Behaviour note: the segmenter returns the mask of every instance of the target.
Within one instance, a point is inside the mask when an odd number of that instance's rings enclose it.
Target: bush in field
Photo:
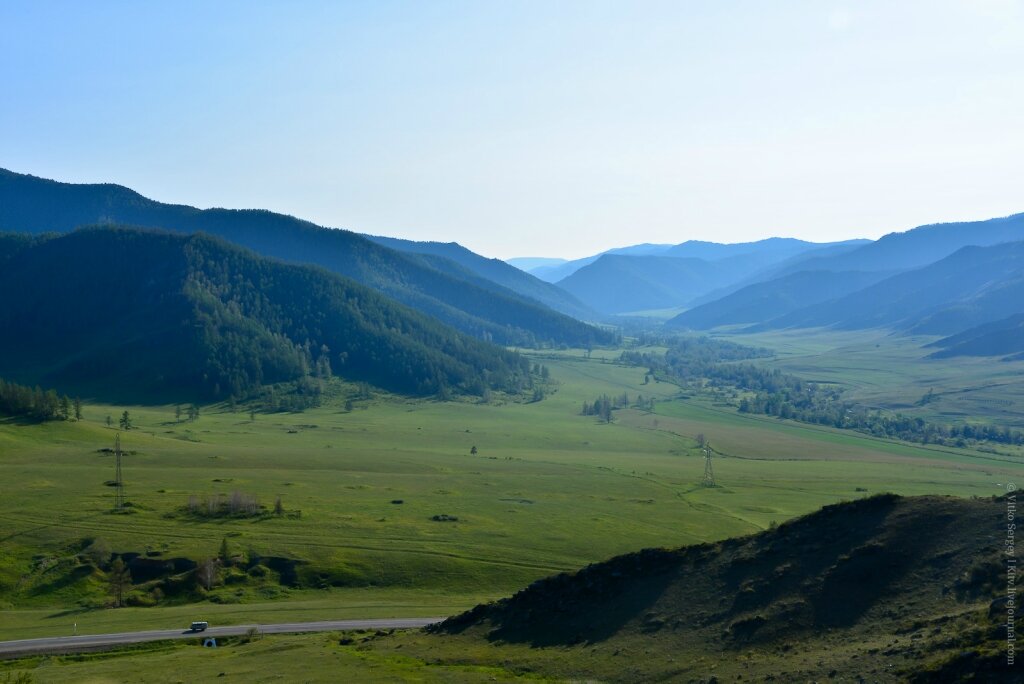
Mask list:
[[[260,504],[256,495],[242,492],[236,490],[228,494],[190,495],[186,508],[189,514],[200,517],[209,518],[232,517],[258,517],[266,514],[266,509]]]

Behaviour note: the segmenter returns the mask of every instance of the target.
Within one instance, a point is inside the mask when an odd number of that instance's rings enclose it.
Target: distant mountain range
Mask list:
[[[585,316],[582,305],[524,274],[497,274],[512,288],[477,274],[483,265],[467,266],[430,252],[430,247],[396,250],[348,230],[323,228],[297,218],[260,210],[197,209],[189,206],[165,204],[150,200],[127,188],[109,184],[68,184],[0,170],[0,230],[34,233],[69,231],[79,226],[100,223],[119,223],[191,233],[203,231],[249,248],[261,254],[293,262],[316,264],[370,287],[472,335],[511,345],[532,345],[543,341],[576,345],[610,342],[613,334],[548,308],[540,299],[556,302]]]
[[[1024,213],[1011,216],[980,221],[937,224],[922,226],[904,232],[892,233],[852,251],[805,261],[800,265],[800,270],[865,271],[907,270],[927,265],[945,257],[965,246],[985,246],[1014,241],[1024,240]]]
[[[670,320],[667,326],[703,330],[723,326],[772,320],[810,305],[830,300],[864,288],[884,278],[886,274],[882,272],[859,272],[800,271],[768,281],[746,286],[732,293],[685,311]]]
[[[1020,352],[1012,338],[1018,329],[1011,314],[1024,313],[1024,261],[1020,258],[1024,237],[1024,213],[990,220],[928,225],[887,235],[877,241],[859,240],[820,244],[787,238],[771,238],[751,243],[723,244],[693,240],[674,245],[644,244],[620,248],[582,259],[553,264],[525,262],[519,264],[544,279],[562,278],[556,284],[592,309],[606,315],[649,314],[690,307],[666,322],[667,329],[705,330],[725,326],[753,331],[782,328],[833,327],[842,329],[887,328],[915,334],[952,336],[935,356],[979,353],[985,349],[1004,356]],[[1000,327],[996,321],[1011,321]]]
[[[750,331],[785,328],[833,327],[839,329],[885,328],[916,334],[949,336],[934,357],[987,354],[1008,355],[1024,351],[1024,345],[1015,343],[1013,336],[1019,332],[1012,315],[1024,312],[1024,213],[1012,216],[984,221],[924,226],[902,233],[891,234],[866,245],[824,253],[808,253],[753,276],[745,286],[726,288],[693,301],[696,305],[665,323],[668,328],[705,330],[720,326],[744,325]]]
[[[566,263],[566,259],[550,257],[521,257],[507,259],[505,262],[525,272],[531,272],[539,267],[552,266],[557,266]]]
[[[204,234],[186,235],[153,230],[105,226],[78,230],[61,236],[0,235],[0,330],[0,375],[33,383],[49,384],[107,399],[154,398],[161,400],[241,396],[267,383],[296,380],[331,369],[337,375],[406,394],[433,394],[448,389],[479,393],[486,387],[504,389],[525,382],[529,367],[521,356],[463,334],[347,278],[315,266],[285,264]]]
[[[634,248],[624,248],[559,266],[560,271],[574,270],[556,284],[590,307],[607,315],[639,312],[680,307],[713,292],[727,292],[733,286],[752,278],[765,270],[816,252],[859,246],[867,241],[817,244],[789,238],[770,238],[758,242],[730,244],[690,241],[675,245],[639,245]],[[647,253],[657,249],[657,254]]]
[[[625,313],[674,307],[725,283],[728,276],[727,272],[704,260],[661,256],[630,256],[606,253],[592,263],[578,270],[560,282],[558,285],[590,306],[606,314]]]
[[[562,263],[538,266],[528,271],[533,275],[548,282],[557,283],[571,275],[581,268],[594,262],[602,256],[607,255],[618,255],[635,256],[656,255],[668,249],[673,245],[650,244],[646,243],[637,245],[611,249],[592,256],[568,261],[562,260]]]
[[[952,334],[970,327],[1002,318],[1024,307],[1024,241],[986,247],[964,247],[953,254],[925,267],[903,272],[843,296],[799,309],[759,324],[758,328],[799,328],[828,326],[843,329],[857,329],[883,327],[923,334]]]
[[[315,264],[353,280],[471,336],[504,345],[588,345],[614,342],[615,332],[586,322],[615,323],[622,316],[684,310],[666,323],[668,329],[705,330],[725,325],[750,330],[814,327],[856,329],[877,327],[917,334],[946,336],[950,341],[936,355],[1000,348],[1014,354],[1013,344],[996,344],[991,336],[1010,339],[1014,326],[989,330],[985,327],[1024,311],[1023,214],[983,221],[928,225],[878,239],[820,243],[777,237],[733,245],[691,240],[676,244],[636,244],[573,260],[530,257],[505,262],[481,256],[455,243],[421,242],[325,228],[288,216],[257,210],[201,209],[152,201],[122,186],[67,184],[0,170],[0,229],[25,233],[64,232],[92,223],[122,223],[188,233],[209,233],[271,257],[295,263]],[[955,337],[977,327],[974,338]],[[18,244],[16,238],[4,238],[7,246]]]
[[[526,258],[508,259],[508,263],[528,272],[543,280],[556,283],[568,277],[580,269],[595,262],[604,255],[647,256],[664,256],[702,259],[710,262],[740,256],[754,257],[748,262],[762,261],[765,266],[810,251],[835,246],[868,244],[869,240],[854,240],[832,243],[813,243],[791,238],[774,237],[754,242],[726,244],[692,240],[677,244],[660,244],[646,243],[611,249],[595,255],[574,260],[546,258]]]

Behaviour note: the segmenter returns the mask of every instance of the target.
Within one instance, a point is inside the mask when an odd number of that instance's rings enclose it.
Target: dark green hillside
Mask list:
[[[336,374],[403,393],[432,394],[447,387],[480,392],[485,385],[504,387],[525,378],[525,364],[517,355],[459,333],[350,280],[316,267],[283,264],[202,234],[188,236],[151,230],[97,227],[25,245],[0,274],[0,329],[18,332],[0,337],[0,374],[85,391],[97,396],[202,397],[222,398],[241,395],[265,383],[297,379],[330,366]]]
[[[0,230],[36,233],[48,231],[66,232],[82,225],[111,222],[158,228],[190,233],[204,231],[257,251],[261,254],[293,262],[317,264],[373,288],[475,336],[506,344],[527,345],[551,341],[575,345],[612,342],[612,335],[554,311],[535,301],[496,285],[488,287],[460,278],[415,254],[397,252],[350,231],[324,228],[289,216],[257,210],[198,209],[186,206],[165,204],[150,200],[127,188],[111,184],[95,185],[67,184],[0,170]]]
[[[477,663],[512,657],[525,670],[568,680],[641,681],[1020,681],[1005,664],[1007,560],[1005,553],[1007,498],[975,499],[884,495],[830,506],[754,536],[672,550],[648,549],[536,582],[508,599],[481,606],[429,629],[433,634],[405,645],[404,654],[430,653],[435,664],[459,662],[460,653],[473,653]]]
[[[366,236],[372,241],[398,251],[437,256],[458,264],[486,282],[477,284],[495,283],[518,294],[538,301],[552,309],[583,320],[592,320],[598,317],[597,312],[586,306],[576,298],[555,285],[537,278],[499,259],[488,259],[456,243],[424,242],[377,236]],[[445,261],[437,261],[434,266],[441,270],[445,268]],[[461,278],[460,271],[453,274]]]
[[[893,276],[851,294],[797,310],[768,322],[763,326],[770,328],[832,326],[843,329],[857,329],[877,327],[892,327],[925,334],[952,334],[973,326],[1003,318],[1020,310],[1024,292],[1024,241],[984,247],[966,247],[947,257],[925,267]]]
[[[765,282],[747,286],[720,299],[693,308],[668,321],[666,326],[701,330],[726,325],[763,322],[806,306],[838,297],[870,285],[885,277],[880,273],[850,272],[836,273],[824,271],[803,271]]]
[[[934,358],[946,358],[958,356],[995,356],[1024,355],[1024,314],[1016,314],[1005,319],[977,326],[935,342],[928,346],[942,348],[930,356]]]

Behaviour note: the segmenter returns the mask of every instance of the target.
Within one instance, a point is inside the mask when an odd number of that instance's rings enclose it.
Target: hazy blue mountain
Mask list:
[[[834,247],[834,243],[819,244],[784,238],[771,238],[754,243],[724,244],[692,241],[664,249],[665,245],[643,245],[640,249],[657,248],[662,252],[656,255],[630,254],[606,254],[595,258],[557,283],[588,305],[605,313],[622,313],[685,306],[713,292],[722,290],[737,282],[749,279],[769,266],[802,253]],[[685,257],[686,252],[704,254],[711,258]],[[678,259],[682,263],[670,264],[671,259]]]
[[[531,275],[550,283],[557,283],[571,275],[584,266],[594,262],[598,259],[600,255],[596,255],[588,257],[568,261],[555,265],[543,265],[535,268],[530,271]]]
[[[664,254],[667,250],[671,249],[673,245],[669,244],[649,243],[641,243],[639,244],[609,249],[601,254],[608,254],[634,256],[659,255]]]
[[[374,242],[399,251],[442,257],[463,267],[477,276],[502,286],[520,295],[537,301],[559,312],[581,319],[594,319],[598,314],[584,305],[574,297],[555,285],[541,280],[501,260],[486,258],[456,243],[446,243],[426,241],[415,241],[396,238],[366,235]],[[434,264],[437,269],[464,278],[464,272],[450,268],[443,260]]]
[[[727,325],[762,323],[813,304],[836,298],[863,288],[885,278],[886,274],[875,272],[856,272],[803,271],[744,287],[719,299],[695,307],[666,322],[666,326],[671,327],[701,330]]]
[[[692,240],[675,245],[647,243],[608,250],[599,254],[551,266],[543,266],[533,269],[531,273],[541,279],[557,283],[606,254],[637,256],[667,256],[683,258],[696,258],[708,261],[722,262],[723,266],[737,269],[732,281],[748,279],[772,266],[803,254],[835,247],[867,243],[867,240],[855,240],[837,243],[813,243],[791,238],[774,237],[754,242],[727,244]]]
[[[754,267],[738,280],[694,299],[690,304],[694,307],[713,302],[733,293],[747,286],[775,279],[787,274],[792,274],[804,270],[800,265],[807,261],[822,256],[830,256],[850,251],[870,242],[865,239],[857,239],[841,242],[818,244],[812,249],[784,259],[780,261]]]
[[[844,329],[890,327],[921,333],[950,334],[1024,310],[1024,241],[984,247],[965,247],[926,267],[900,273],[851,294],[797,310],[767,322],[763,328],[831,326]]]
[[[218,399],[243,395],[267,383],[304,379],[314,368],[322,372],[329,365],[334,374],[408,394],[432,394],[446,388],[480,393],[485,385],[499,386],[522,381],[527,367],[523,357],[459,332],[353,281],[316,266],[288,264],[267,258],[208,235],[105,226],[21,242],[0,239],[9,257],[0,273],[0,329],[18,333],[0,335],[0,375],[110,399],[143,397],[160,401],[200,397]]]
[[[793,270],[869,271],[903,270],[921,267],[941,259],[966,246],[982,246],[1024,240],[1024,213],[1006,217],[979,221],[926,225],[902,232],[888,234],[876,241],[838,255],[824,256],[804,261]]]
[[[960,356],[1012,356],[1016,358],[1024,358],[1024,313],[1018,313],[1006,318],[974,327],[937,341],[927,346],[942,348],[930,356],[936,358],[946,358]]]
[[[1024,311],[1024,273],[1013,274],[1005,273],[1003,282],[992,282],[983,286],[974,294],[955,301],[949,305],[932,312],[921,315],[907,331],[913,334],[947,335],[995,320],[1011,312]]]
[[[758,252],[768,255],[773,255],[778,260],[790,257],[818,246],[818,244],[792,238],[773,237],[754,242],[724,244],[704,241],[690,240],[671,247],[662,253],[665,256],[671,256],[703,259],[711,261]]]
[[[0,170],[0,230],[36,233],[47,231],[67,232],[80,225],[109,222],[154,227],[189,233],[201,231],[213,234],[266,255],[294,262],[316,264],[358,281],[468,333],[507,344],[527,345],[549,340],[574,344],[609,340],[611,335],[575,320],[497,284],[485,286],[456,277],[422,255],[396,251],[350,231],[325,228],[288,216],[260,210],[201,209],[152,201],[127,188],[109,184],[68,184]]]
[[[526,272],[530,272],[535,268],[547,266],[556,266],[567,262],[567,259],[551,257],[519,257],[507,259],[506,263]]]
[[[1008,217],[971,222],[926,225],[903,232],[888,234],[877,241],[857,240],[835,243],[829,243],[755,270],[742,279],[694,300],[693,305],[710,303],[746,286],[802,271],[863,272],[876,272],[891,273],[917,268],[934,262],[965,246],[974,245],[982,246],[1020,240],[1024,240],[1024,213]]]
[[[730,269],[724,269],[703,260],[658,256],[626,256],[609,254],[582,268],[560,282],[560,286],[594,309],[609,314],[668,308],[681,305],[698,295],[720,286],[732,275]]]
[[[556,265],[538,267],[531,270],[531,274],[545,281],[556,283],[570,276],[581,268],[594,262],[602,256],[607,254],[618,255],[641,256],[660,254],[672,246],[660,244],[645,243],[641,244],[611,249],[591,256],[569,261]]]

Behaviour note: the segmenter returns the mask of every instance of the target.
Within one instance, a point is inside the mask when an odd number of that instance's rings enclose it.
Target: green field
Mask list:
[[[681,545],[745,534],[832,502],[880,492],[990,495],[1002,481],[1024,478],[1018,459],[989,453],[897,443],[829,429],[740,414],[700,398],[677,400],[678,389],[669,383],[643,384],[644,371],[611,363],[618,353],[610,350],[585,358],[580,350],[534,356],[549,367],[558,391],[535,403],[447,403],[384,397],[358,402],[351,413],[336,404],[298,414],[235,414],[223,406],[204,407],[197,423],[175,423],[173,407],[128,407],[138,428],[122,434],[127,490],[133,514],[111,515],[113,456],[98,450],[112,446],[116,430],[105,426],[106,415],[118,416],[125,407],[87,405],[82,422],[34,424],[0,423],[0,472],[5,500],[0,526],[0,639],[69,634],[76,623],[79,634],[183,625],[199,615],[216,624],[366,617],[445,615],[512,592],[538,578],[643,547]],[[214,556],[225,537],[234,552],[298,560],[302,588],[247,582],[221,584],[198,606],[162,599],[155,607],[102,608],[107,588],[100,574],[78,575],[72,558],[86,539],[105,539],[114,551],[199,559]],[[268,507],[280,495],[286,516],[205,521],[184,512],[189,496],[236,491],[256,494]],[[582,401],[624,392],[659,398],[655,413],[621,410],[610,425],[578,414]],[[701,488],[703,461],[692,437],[703,432],[722,456],[715,461],[718,488]],[[437,514],[457,517],[453,523],[431,520]]]
[[[776,352],[776,357],[762,362],[809,380],[838,383],[849,389],[849,398],[868,406],[893,410],[941,423],[983,422],[1020,428],[1024,426],[1024,361],[1006,362],[997,357],[959,357],[948,359],[927,359],[935,349],[923,346],[940,338],[925,336],[900,336],[884,330],[848,331],[820,330],[799,330],[749,334],[718,334],[740,344],[766,347]],[[922,406],[918,404],[929,391],[933,393],[930,401]]]
[[[228,681],[261,682],[447,682],[465,683],[505,681],[555,681],[529,675],[518,676],[513,665],[508,668],[491,665],[443,665],[396,653],[376,652],[361,646],[340,646],[338,634],[271,636],[248,644],[233,639],[216,649],[202,648],[195,643],[163,642],[113,652],[26,659],[10,662],[0,661],[0,682],[6,677],[29,671],[37,683],[114,684],[127,681],[142,681],[164,684],[207,681],[224,676]]]

